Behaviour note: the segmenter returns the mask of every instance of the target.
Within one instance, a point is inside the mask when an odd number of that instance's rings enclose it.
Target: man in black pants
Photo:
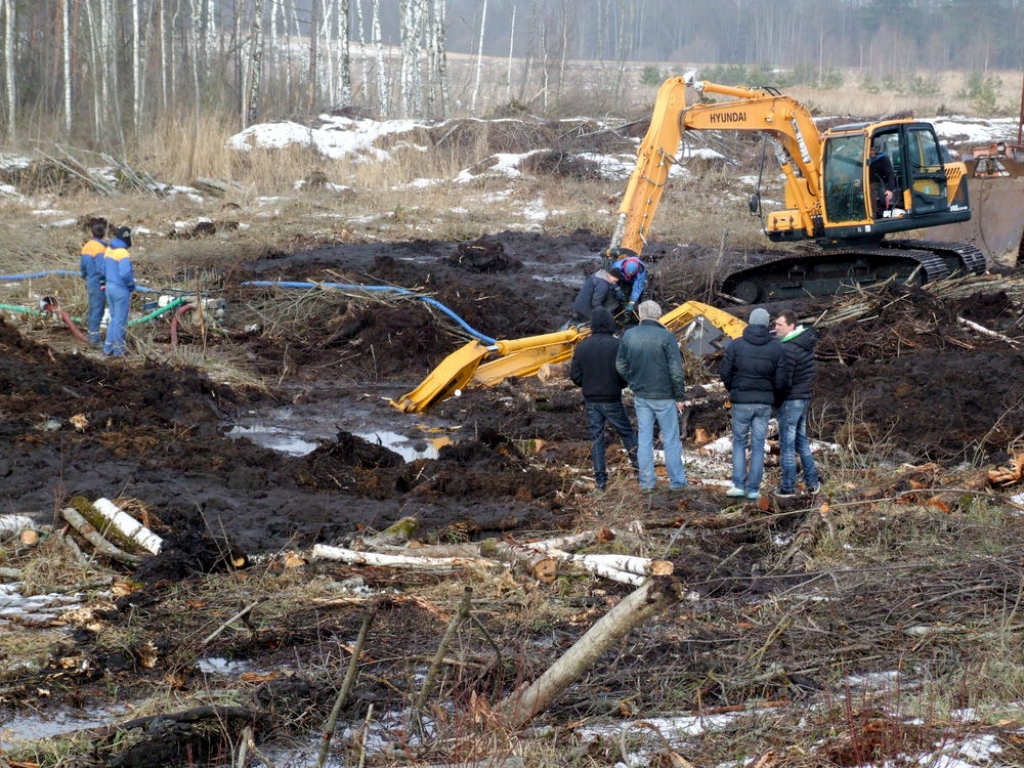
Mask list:
[[[621,398],[621,393],[626,384],[616,370],[616,358],[620,341],[614,335],[617,329],[615,321],[608,309],[599,306],[593,309],[591,320],[591,335],[576,346],[570,366],[570,377],[574,384],[581,387],[584,396],[588,427],[592,445],[591,451],[597,490],[604,491],[608,479],[605,454],[606,446],[605,429],[608,424],[617,432],[633,466],[637,469],[637,436]]]
[[[878,141],[872,143],[869,161],[869,176],[872,199],[873,212],[874,218],[882,218],[883,212],[892,208],[893,198],[897,184],[893,163]]]

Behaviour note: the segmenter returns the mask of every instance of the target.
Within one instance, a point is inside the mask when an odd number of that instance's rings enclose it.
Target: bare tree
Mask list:
[[[478,97],[481,85],[483,61],[483,51],[488,1],[484,0],[481,12],[481,16],[477,56],[475,84],[471,100],[471,111],[476,115]]]
[[[258,114],[259,104],[259,93],[262,71],[263,31],[263,20],[264,0],[254,0],[251,36],[250,78],[247,123],[254,123]]]
[[[315,109],[317,94],[318,48],[320,9],[319,0],[311,0],[310,15],[310,51],[307,90],[307,110],[311,112]]]
[[[63,79],[64,113],[65,121],[64,126],[65,134],[70,135],[72,127],[72,96],[73,90],[71,72],[71,65],[72,35],[70,27],[71,13],[71,0],[65,0],[62,4],[62,16],[63,38],[62,42],[63,60]]]
[[[4,14],[5,18],[4,35],[4,46],[5,82],[7,101],[7,140],[12,143],[17,140],[16,120],[17,116],[17,97],[15,73],[15,64],[16,60],[15,49],[15,5],[14,0],[4,0]]]
[[[380,0],[372,0],[372,41],[375,48],[377,64],[377,88],[380,114],[387,115],[390,111],[390,103],[382,35],[380,15]]]

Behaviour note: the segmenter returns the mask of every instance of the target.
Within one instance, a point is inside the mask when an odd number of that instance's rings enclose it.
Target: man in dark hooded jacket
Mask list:
[[[732,416],[732,486],[727,492],[726,496],[759,499],[764,466],[764,450],[768,424],[777,393],[784,391],[789,381],[786,357],[782,345],[772,337],[768,329],[769,315],[765,309],[757,308],[751,313],[748,325],[741,336],[730,343],[726,349],[720,371],[721,378],[729,392]],[[749,470],[746,458],[746,446],[749,438],[751,444]]]
[[[614,319],[606,308],[599,306],[593,310],[591,318],[591,334],[576,346],[570,366],[570,379],[583,391],[588,426],[592,447],[591,451],[597,489],[604,490],[607,483],[605,427],[609,424],[619,435],[633,467],[637,468],[637,436],[621,398],[621,393],[627,382],[616,371],[616,358],[620,342],[614,335],[617,329]]]
[[[779,428],[780,460],[782,471],[781,484],[775,495],[784,498],[795,496],[797,475],[796,458],[799,454],[806,490],[813,495],[820,491],[820,482],[807,434],[807,415],[815,369],[814,348],[817,340],[814,330],[800,325],[794,312],[786,310],[780,313],[775,320],[776,337],[781,342],[787,358],[789,381],[785,391],[778,396],[779,403],[777,411]]]
[[[577,321],[589,321],[595,308],[603,307],[612,312],[618,305],[619,301],[616,286],[623,277],[621,270],[613,267],[607,270],[601,269],[588,276],[584,282],[572,305]]]

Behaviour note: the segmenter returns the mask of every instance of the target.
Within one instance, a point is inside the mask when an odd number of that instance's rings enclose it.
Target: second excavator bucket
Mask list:
[[[1005,269],[1012,269],[1021,264],[1024,257],[1024,147],[1001,142],[990,146],[977,148],[964,155],[973,217],[968,221],[928,230],[928,237],[965,243],[976,246],[987,256],[990,265],[996,265]]]
[[[590,334],[589,328],[572,326],[561,331],[513,340],[500,340],[489,346],[473,341],[452,352],[413,390],[390,404],[404,412],[423,412],[468,386],[493,386],[508,378],[534,376],[543,365],[565,361],[571,357],[577,343]],[[682,331],[682,342],[695,354],[703,356],[717,352],[730,340],[741,335],[746,325],[743,321],[719,309],[697,302],[686,302],[660,317],[660,322],[675,333]]]

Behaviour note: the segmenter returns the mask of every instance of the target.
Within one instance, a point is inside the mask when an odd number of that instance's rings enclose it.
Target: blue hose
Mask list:
[[[27,273],[4,275],[0,275],[0,282],[7,281],[15,281],[33,279],[51,276],[68,276],[81,277],[80,272],[73,270],[51,270],[49,271]],[[136,291],[146,293],[160,293],[159,289],[155,289],[140,285],[136,285]]]
[[[241,284],[251,286],[305,289],[322,288],[329,288],[339,290],[373,292],[388,292],[416,298],[436,308],[457,323],[460,327],[477,340],[487,345],[496,345],[496,339],[485,335],[474,329],[453,311],[433,298],[419,294],[411,290],[393,286],[371,286],[355,284],[299,282],[279,281],[248,281]]]
[[[13,281],[38,278],[54,275],[75,276],[80,276],[80,272],[73,270],[53,270],[51,271],[6,275],[0,275],[0,281]]]
[[[495,345],[497,340],[474,329],[453,311],[433,298],[419,294],[411,290],[393,286],[371,286],[355,284],[276,281],[248,281],[241,284],[250,286],[304,289],[327,288],[338,290],[359,291],[370,293],[385,292],[416,298],[436,308],[455,322],[472,337],[487,345]],[[8,275],[0,275],[0,281],[12,281],[38,278],[52,275],[81,276],[77,270],[52,270],[48,271]],[[141,322],[174,308],[175,304],[134,322]],[[160,292],[159,290],[141,286],[136,286],[136,291],[149,293]]]

